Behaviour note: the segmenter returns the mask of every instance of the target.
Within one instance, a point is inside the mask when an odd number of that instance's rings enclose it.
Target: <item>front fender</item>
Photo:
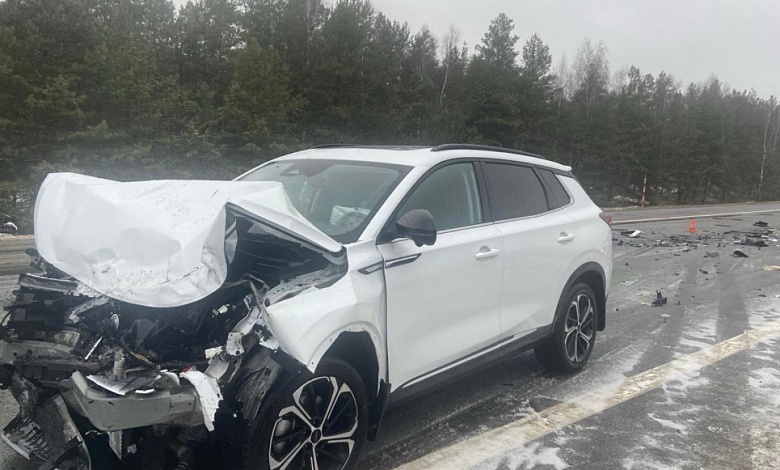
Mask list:
[[[385,310],[384,289],[384,279],[381,270],[366,274],[351,269],[346,275],[330,286],[322,288],[311,288],[291,298],[266,307],[268,328],[283,350],[313,372],[328,349],[343,332],[367,332],[370,336],[377,354],[380,378],[387,378],[386,343],[383,331]],[[350,265],[359,267],[366,263],[353,264],[350,258]]]

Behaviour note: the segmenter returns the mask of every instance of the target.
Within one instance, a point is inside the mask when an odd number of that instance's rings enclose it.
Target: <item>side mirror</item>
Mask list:
[[[426,245],[433,245],[437,237],[437,231],[434,219],[428,210],[422,209],[416,209],[406,213],[399,218],[395,224],[399,234],[409,238],[419,247]]]

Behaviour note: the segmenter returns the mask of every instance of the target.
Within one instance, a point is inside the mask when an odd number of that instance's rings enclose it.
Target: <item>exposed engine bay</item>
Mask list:
[[[194,459],[191,444],[213,440],[210,431],[223,426],[224,441],[218,445],[228,447],[241,421],[240,384],[257,374],[264,374],[268,385],[284,370],[295,371],[305,367],[282,349],[268,325],[266,308],[308,290],[331,284],[346,273],[346,257],[323,252],[237,209],[228,212],[225,238],[228,275],[219,289],[194,302],[171,307],[150,307],[127,302],[95,291],[41,258],[35,250],[28,251],[41,274],[21,274],[13,305],[6,306],[7,319],[0,328],[0,388],[10,388],[20,405],[20,413],[3,431],[1,437],[18,452],[41,463],[41,469],[92,469],[88,439],[106,439],[116,458],[148,470],[168,468],[172,460],[184,469]]]

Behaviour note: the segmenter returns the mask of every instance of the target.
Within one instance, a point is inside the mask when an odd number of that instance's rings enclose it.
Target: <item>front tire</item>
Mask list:
[[[335,358],[323,358],[314,374],[305,372],[285,380],[271,393],[254,418],[247,417],[249,424],[244,440],[241,460],[244,470],[348,470],[354,468],[367,434],[368,418],[367,394],[360,376],[350,364]]]
[[[556,313],[556,322],[554,326],[552,335],[535,349],[535,354],[542,366],[552,372],[561,373],[572,373],[577,372],[585,366],[592,352],[596,337],[596,323],[598,305],[594,292],[587,284],[579,283],[571,287]]]

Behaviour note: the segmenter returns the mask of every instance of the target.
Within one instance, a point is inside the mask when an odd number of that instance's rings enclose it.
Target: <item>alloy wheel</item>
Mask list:
[[[347,464],[355,446],[355,437],[358,427],[358,406],[354,395],[348,384],[332,376],[324,376],[315,378],[303,384],[292,394],[293,404],[280,410],[271,437],[269,449],[269,469],[274,470],[341,470]]]
[[[564,334],[564,345],[567,357],[573,363],[577,364],[584,360],[592,345],[595,327],[595,312],[592,299],[588,295],[581,293],[576,296],[570,305],[567,313]]]

